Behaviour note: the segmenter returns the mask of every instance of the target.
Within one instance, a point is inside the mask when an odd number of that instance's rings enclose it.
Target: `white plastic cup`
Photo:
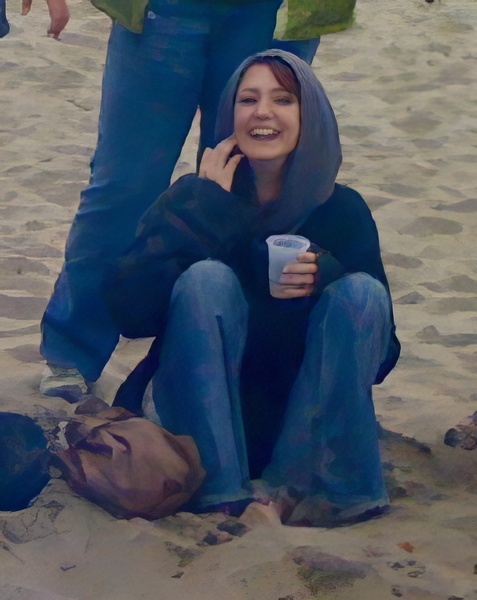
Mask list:
[[[277,235],[269,236],[266,241],[268,246],[269,260],[269,276],[270,292],[272,296],[276,296],[277,287],[279,282],[279,279],[285,265],[296,260],[297,255],[307,251],[311,244],[309,240],[303,236],[288,234]]]

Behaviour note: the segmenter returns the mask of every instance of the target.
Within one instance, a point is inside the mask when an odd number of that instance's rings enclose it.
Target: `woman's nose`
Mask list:
[[[273,116],[273,110],[272,103],[265,99],[263,99],[257,102],[255,112],[255,116],[260,119],[269,118]]]

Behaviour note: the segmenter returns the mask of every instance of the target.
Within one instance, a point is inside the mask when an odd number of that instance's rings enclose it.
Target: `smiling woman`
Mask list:
[[[335,182],[342,157],[335,116],[324,91],[308,64],[285,52],[272,50],[249,57],[235,72],[223,93],[216,129],[218,145],[205,151],[198,174],[183,176],[162,195],[142,219],[135,244],[112,269],[107,288],[112,314],[127,337],[157,336],[148,362],[153,363],[152,398],[144,402],[144,411],[173,433],[193,436],[207,474],[203,484],[187,508],[197,512],[220,510],[236,515],[258,495],[273,499],[284,523],[333,526],[379,515],[389,504],[381,467],[371,389],[374,383],[380,383],[394,366],[399,354],[388,283],[382,264],[376,227],[370,212],[359,193]],[[271,296],[269,285],[267,238],[273,234],[300,234],[313,244],[284,266]],[[115,404],[131,406],[131,399],[123,395]]]

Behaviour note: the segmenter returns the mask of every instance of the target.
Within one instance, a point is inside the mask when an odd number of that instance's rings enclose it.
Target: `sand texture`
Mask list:
[[[356,187],[369,203],[379,228],[383,255],[395,303],[395,315],[404,352],[396,369],[375,392],[376,410],[382,427],[391,432],[381,441],[392,500],[391,513],[377,520],[332,530],[283,527],[275,524],[247,529],[237,520],[220,516],[195,516],[185,513],[155,522],[118,520],[70,491],[62,479],[54,479],[31,508],[15,513],[0,513],[0,600],[259,600],[347,599],[477,600],[477,452],[445,446],[444,432],[477,410],[477,273],[476,232],[477,186],[477,1],[358,0],[356,26],[345,32],[324,37],[313,65],[337,112],[345,160],[338,180]],[[101,79],[110,21],[84,0],[71,0],[71,20],[60,42],[46,37],[48,18],[46,4],[35,0],[30,16],[19,17],[19,3],[8,0],[11,33],[0,42],[0,409],[29,414],[45,426],[72,412],[73,407],[61,399],[44,399],[37,390],[43,366],[39,350],[39,322],[62,262],[64,242],[82,190],[89,176],[89,160],[95,146]],[[146,350],[148,341],[121,342],[94,391],[109,401],[120,382]],[[193,170],[197,131],[194,125],[175,175]]]

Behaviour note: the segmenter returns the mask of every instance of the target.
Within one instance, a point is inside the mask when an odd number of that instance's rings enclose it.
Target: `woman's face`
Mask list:
[[[282,168],[288,155],[294,150],[298,142],[300,134],[300,105],[297,97],[282,87],[266,64],[253,64],[245,73],[238,88],[234,110],[234,128],[238,146],[243,154],[247,157],[254,168],[262,166]]]

